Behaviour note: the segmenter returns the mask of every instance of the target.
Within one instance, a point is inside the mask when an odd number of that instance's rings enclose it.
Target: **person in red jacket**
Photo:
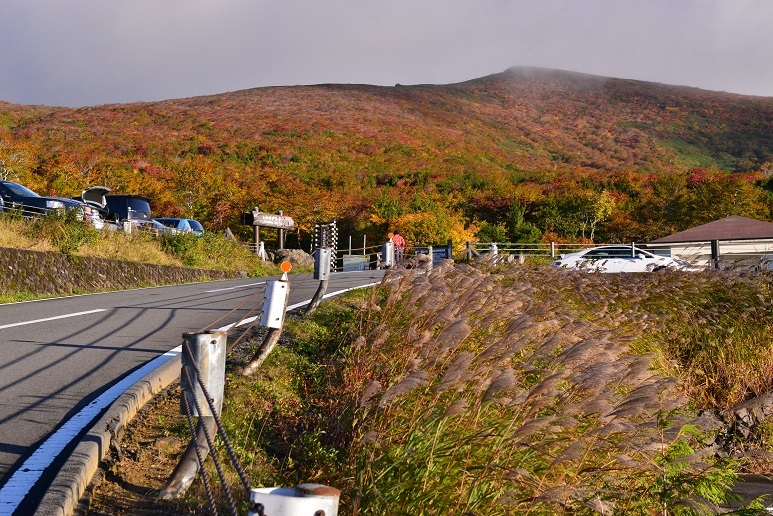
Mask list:
[[[392,240],[395,250],[395,264],[399,266],[403,265],[404,251],[406,243],[403,237],[398,233],[400,232],[395,231]]]

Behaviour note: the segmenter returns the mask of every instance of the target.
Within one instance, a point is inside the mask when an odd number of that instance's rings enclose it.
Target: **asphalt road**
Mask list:
[[[211,282],[153,288],[0,305],[0,487],[46,437],[121,377],[180,344],[183,332],[220,327],[237,322],[245,317],[259,315],[266,278],[249,278],[238,280]],[[383,270],[332,274],[327,293],[380,281]],[[320,284],[307,275],[290,275],[290,306],[310,300]]]

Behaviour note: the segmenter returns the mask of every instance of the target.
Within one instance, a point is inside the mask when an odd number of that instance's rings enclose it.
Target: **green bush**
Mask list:
[[[83,220],[82,214],[76,210],[54,210],[49,212],[44,216],[35,220],[32,224],[27,227],[28,234],[31,238],[48,240],[61,252],[65,254],[74,254],[83,246],[95,241],[99,236],[98,231],[90,224]]]
[[[175,234],[165,234],[161,236],[159,240],[162,250],[167,253],[178,258],[187,266],[195,266],[199,258],[197,251],[199,244],[199,237],[191,233],[179,233]]]
[[[223,270],[243,270],[253,275],[265,275],[275,271],[274,265],[264,262],[237,241],[231,240],[215,232],[207,232],[202,236],[197,236],[191,233],[166,234],[159,237],[159,242],[164,252],[179,259],[185,266]]]

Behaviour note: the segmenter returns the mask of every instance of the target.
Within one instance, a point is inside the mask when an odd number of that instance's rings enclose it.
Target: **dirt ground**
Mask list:
[[[120,444],[120,454],[113,449],[93,480],[76,511],[77,515],[130,515],[207,514],[206,507],[198,509],[184,502],[171,502],[158,499],[157,495],[165,485],[187,443],[184,438],[169,435],[169,428],[186,424],[184,416],[179,414],[180,387],[175,385],[149,403],[140,411],[127,428]]]

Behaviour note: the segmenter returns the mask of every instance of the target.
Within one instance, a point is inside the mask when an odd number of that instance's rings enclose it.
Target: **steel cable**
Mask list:
[[[198,443],[197,433],[193,424],[193,418],[190,404],[185,393],[182,393],[183,406],[185,407],[185,414],[192,437],[192,441],[199,464],[199,469],[207,498],[210,511],[210,514],[217,515],[218,513],[210,483],[204,467],[204,461],[202,457],[200,447]]]
[[[262,289],[257,290],[238,305],[222,316],[209,324],[200,329],[199,332],[204,332],[208,330],[213,326],[218,323],[230,316],[240,309],[246,304],[251,301],[257,296],[265,291],[265,285]],[[255,310],[253,308],[249,313]]]
[[[214,419],[218,433],[223,440],[226,449],[228,453],[233,466],[239,476],[244,488],[245,488],[247,499],[249,499],[251,488],[250,484],[238,458],[234,451],[218,413],[214,406],[214,401],[203,382],[201,373],[195,360],[191,359],[191,364],[196,374],[196,380],[204,395]],[[189,384],[195,392],[195,388],[193,383],[188,376]],[[187,342],[184,344],[190,354],[190,347]],[[210,444],[213,454],[214,461],[214,447]],[[197,409],[201,415],[201,411],[197,404]],[[182,368],[186,370],[186,375],[188,375],[187,368]],[[230,498],[230,491],[226,490]],[[194,393],[194,402],[196,400]]]
[[[219,459],[217,455],[214,441],[209,431],[206,426],[202,424],[201,427],[210,450],[210,455],[217,471],[220,483],[225,495],[230,511],[232,515],[237,515],[236,506],[229,488]],[[214,416],[217,412],[214,406],[214,401],[210,396],[205,387],[201,378],[201,374],[195,361],[187,340],[184,344],[184,349],[187,351],[190,362],[196,372],[197,378],[197,382],[201,388],[211,412]],[[200,418],[204,416],[196,392],[195,385],[190,376],[190,371],[184,367],[183,369],[191,389],[194,403]],[[202,472],[203,472],[204,465],[201,459],[198,444],[196,444],[197,454]],[[219,428],[218,418],[215,417],[215,421]],[[183,392],[183,397],[188,398],[186,397]]]

